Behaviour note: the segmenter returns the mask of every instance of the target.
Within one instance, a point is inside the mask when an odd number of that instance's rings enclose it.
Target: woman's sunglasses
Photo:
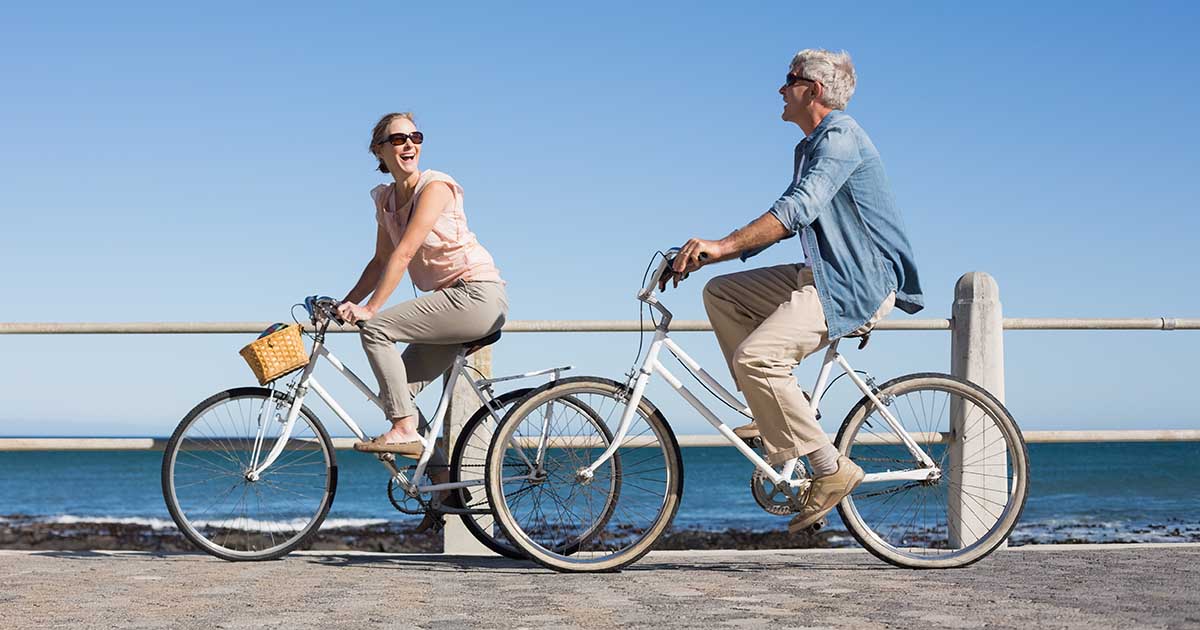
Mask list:
[[[395,133],[388,136],[379,144],[390,144],[393,146],[400,146],[410,140],[415,145],[419,145],[423,143],[424,136],[422,132],[415,131],[411,133]]]

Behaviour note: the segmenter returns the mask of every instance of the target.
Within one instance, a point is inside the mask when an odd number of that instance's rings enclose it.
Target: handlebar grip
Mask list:
[[[673,263],[678,254],[678,249],[674,253],[667,258],[667,264],[663,272],[659,278],[660,283],[665,279],[669,279],[677,273],[673,271]],[[702,252],[699,256],[700,261],[706,261],[711,257],[706,253]],[[689,274],[684,273],[680,277],[681,279],[686,278]]]

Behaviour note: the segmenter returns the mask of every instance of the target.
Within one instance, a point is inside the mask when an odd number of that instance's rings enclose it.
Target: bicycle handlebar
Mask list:
[[[314,296],[307,296],[304,301],[304,305],[314,325],[318,325],[321,319],[333,321],[341,325],[346,324],[345,320],[338,315],[337,310],[340,303],[332,297],[326,296]],[[364,326],[362,320],[354,323],[361,329]]]
[[[673,277],[675,273],[672,269],[672,265],[680,250],[677,246],[669,249],[664,253],[662,261],[651,276],[649,281],[645,287],[639,292],[638,298],[643,300],[653,294],[658,286]],[[700,260],[707,260],[709,255],[701,253]],[[684,274],[681,279],[686,278],[687,274]]]

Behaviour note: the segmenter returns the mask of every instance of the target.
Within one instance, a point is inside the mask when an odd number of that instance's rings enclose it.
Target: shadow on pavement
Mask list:
[[[686,572],[741,573],[759,573],[778,569],[782,567],[828,571],[843,571],[876,572],[897,570],[896,567],[882,563],[875,564],[869,563],[829,561],[812,561],[781,563],[777,561],[734,560],[736,561],[716,560],[710,558],[697,562],[668,562],[652,560],[639,562],[625,568],[623,572],[675,571]]]
[[[418,568],[428,571],[454,571],[475,570],[479,571],[502,570],[507,573],[517,572],[526,573],[541,572],[542,570],[530,561],[523,561],[500,557],[450,556],[436,554],[420,554],[374,555],[368,556],[330,553],[319,556],[297,556],[297,558],[317,565],[348,567],[387,569],[413,569]]]

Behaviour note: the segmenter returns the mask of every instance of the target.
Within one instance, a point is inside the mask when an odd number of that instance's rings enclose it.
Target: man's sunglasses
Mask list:
[[[379,144],[390,144],[393,146],[400,146],[410,140],[415,145],[419,145],[423,143],[424,136],[422,132],[416,131],[410,133],[395,133],[388,136]]]
[[[817,83],[814,80],[804,77],[797,73],[787,73],[785,81],[785,87],[791,87],[799,82],[804,81],[812,83]]]

